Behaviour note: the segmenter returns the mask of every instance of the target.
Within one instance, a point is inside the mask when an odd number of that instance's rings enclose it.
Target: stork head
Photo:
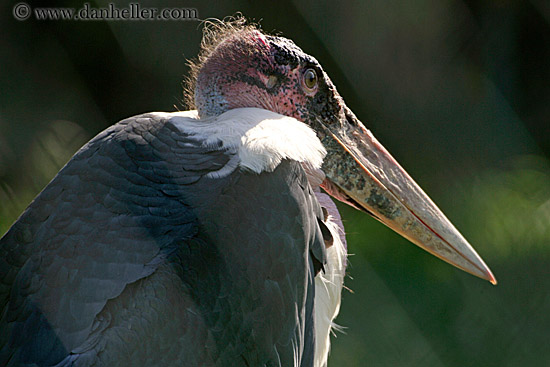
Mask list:
[[[289,39],[264,34],[254,26],[231,23],[218,25],[214,30],[207,28],[199,61],[192,65],[189,92],[201,118],[218,115],[228,110],[243,107],[257,107],[292,117],[309,125],[317,134],[327,151],[322,167],[325,178],[321,186],[335,198],[369,214],[425,250],[461,269],[496,284],[496,280],[482,259],[423,191],[347,107],[328,76],[316,59],[303,51]]]

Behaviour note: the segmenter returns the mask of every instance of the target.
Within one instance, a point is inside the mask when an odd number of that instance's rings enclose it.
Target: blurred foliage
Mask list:
[[[337,2],[288,0],[268,3],[239,0],[221,2],[143,0],[141,6],[197,8],[200,18],[221,18],[239,11],[259,22],[266,31],[280,31],[319,60],[348,104],[453,221],[491,267],[500,283],[495,287],[453,268],[422,251],[367,216],[340,205],[345,222],[350,254],[349,278],[338,323],[344,326],[344,333],[336,333],[329,366],[550,366],[550,352],[547,341],[550,328],[550,68],[550,9],[547,1],[450,0]],[[0,199],[0,233],[4,233],[27,205],[83,143],[117,120],[146,111],[181,109],[181,81],[187,70],[186,59],[196,56],[201,35],[197,22],[125,22],[15,21],[12,16],[13,1],[0,4]],[[82,6],[83,1],[33,2],[32,6]],[[106,6],[108,0],[92,1],[91,6]],[[116,1],[118,7],[125,7],[130,1]]]
[[[471,182],[456,183],[458,193],[461,188],[461,200],[465,203],[463,207],[464,228],[471,233],[470,239],[475,243],[484,243],[493,257],[503,259],[512,258],[527,253],[538,253],[543,254],[548,251],[550,236],[550,166],[548,160],[539,156],[521,156],[515,158],[508,164],[506,169],[484,171]]]
[[[58,120],[42,126],[28,146],[24,153],[25,159],[22,163],[21,170],[33,174],[21,177],[13,184],[0,181],[0,200],[1,204],[0,209],[0,233],[4,233],[15,219],[14,215],[21,213],[37,193],[52,179],[55,174],[90,137],[76,124],[68,121]]]

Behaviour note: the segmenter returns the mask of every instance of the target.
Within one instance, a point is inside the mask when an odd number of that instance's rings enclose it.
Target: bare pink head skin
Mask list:
[[[233,34],[219,43],[202,66],[197,78],[195,93],[195,104],[201,117],[217,115],[230,109],[242,107],[254,107],[266,109],[305,121],[312,104],[320,101],[313,101],[320,88],[324,89],[322,95],[332,95],[341,100],[332,83],[316,59],[305,53],[290,40],[282,37],[267,36],[256,30],[248,30],[241,33]],[[316,77],[326,80],[324,84],[318,83],[311,89],[304,84],[305,72],[311,69]],[[334,109],[341,109],[337,100],[333,98]]]
[[[265,109],[294,118],[310,126],[317,134],[328,152],[321,168],[326,177],[321,186],[331,196],[369,214],[425,250],[461,269],[496,284],[496,280],[487,266],[475,251],[430,199],[397,162],[363,125],[346,105],[328,76],[315,58],[305,53],[289,39],[261,34],[259,30],[251,27],[221,34],[202,61],[196,71],[194,98],[195,105],[201,118],[219,115],[228,110],[245,107],[253,107]]]

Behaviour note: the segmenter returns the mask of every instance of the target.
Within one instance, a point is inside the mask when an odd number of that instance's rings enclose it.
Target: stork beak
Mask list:
[[[322,186],[330,194],[340,200],[365,211],[384,224],[423,249],[451,264],[467,272],[496,284],[497,282],[491,271],[478,254],[431,200],[389,153],[362,124],[348,108],[343,106],[338,119],[329,123],[320,122],[322,142],[328,152],[322,167],[326,177]]]

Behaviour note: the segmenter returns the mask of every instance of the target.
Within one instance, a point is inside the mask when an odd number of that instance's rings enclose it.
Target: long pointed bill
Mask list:
[[[337,123],[328,124],[320,122],[323,135],[322,141],[328,153],[322,167],[327,178],[323,184],[324,189],[336,198],[366,211],[380,221],[418,246],[449,263],[467,272],[496,284],[496,280],[489,268],[471,246],[431,200],[389,153],[357,119],[350,110],[344,107],[341,120]]]

